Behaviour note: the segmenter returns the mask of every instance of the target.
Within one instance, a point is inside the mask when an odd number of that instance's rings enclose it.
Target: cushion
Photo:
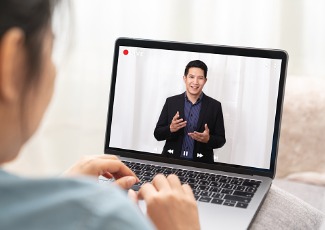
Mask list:
[[[318,229],[320,228],[325,217],[324,213],[308,204],[302,200],[296,197],[274,185],[272,185],[265,199],[265,200],[251,225],[251,229]]]

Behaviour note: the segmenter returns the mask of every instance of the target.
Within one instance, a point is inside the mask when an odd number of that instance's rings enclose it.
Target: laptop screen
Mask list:
[[[116,43],[110,97],[109,109],[106,136],[105,153],[109,153],[114,150],[120,153],[126,152],[141,156],[160,156],[166,158],[176,158],[183,161],[202,162],[210,164],[222,164],[246,167],[272,171],[277,151],[283,96],[283,91],[287,56],[283,51],[273,50],[263,50],[233,47],[229,47],[126,39],[119,39]],[[188,69],[198,70],[199,74],[186,72],[186,66],[194,63],[194,67]],[[174,118],[176,125],[186,125],[176,130],[171,130],[171,123]],[[203,64],[207,69],[206,75],[196,64]],[[190,102],[191,95],[200,97],[196,102]]]

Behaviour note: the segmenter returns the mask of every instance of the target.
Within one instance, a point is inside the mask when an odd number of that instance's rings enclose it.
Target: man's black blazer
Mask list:
[[[220,102],[203,94],[201,108],[198,121],[198,132],[203,132],[205,128],[205,124],[207,124],[210,132],[210,138],[208,143],[204,143],[196,141],[194,145],[193,160],[203,162],[214,162],[213,153],[213,149],[222,147],[226,142],[223,116],[221,104]],[[154,131],[155,138],[159,141],[166,140],[166,142],[162,154],[168,157],[176,158],[180,158],[183,140],[185,134],[183,128],[174,133],[171,133],[170,128],[171,122],[178,110],[180,117],[184,119],[184,113],[185,93],[167,98]]]

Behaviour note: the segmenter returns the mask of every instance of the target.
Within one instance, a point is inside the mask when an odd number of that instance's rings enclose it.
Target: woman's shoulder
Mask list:
[[[1,189],[0,191],[2,194],[5,190],[9,197],[12,191],[14,191],[17,193],[22,193],[19,197],[31,196],[46,195],[56,195],[61,194],[67,197],[72,196],[72,194],[77,191],[80,193],[79,198],[84,192],[91,193],[102,193],[102,192],[114,194],[114,193],[119,194],[122,192],[115,186],[110,184],[109,186],[103,186],[97,182],[96,178],[87,177],[83,177],[65,178],[61,177],[39,178],[27,178],[18,176],[8,173],[4,171],[0,171],[0,178],[1,182],[0,185]],[[78,197],[78,194],[76,194],[72,197]]]
[[[105,229],[109,227],[111,229],[128,229],[122,226],[136,225],[136,229],[149,229],[151,226],[148,222],[127,197],[126,192],[120,189],[114,184],[100,184],[95,180],[87,177],[77,178],[58,178],[36,179],[27,179],[8,175],[4,177],[0,173],[0,203],[3,210],[8,210],[5,214],[1,216],[0,227],[6,229],[20,227],[24,226],[25,229],[35,229],[45,227],[48,229],[75,229],[79,226],[88,229]],[[134,216],[139,216],[135,220]],[[16,226],[17,224],[22,226]]]

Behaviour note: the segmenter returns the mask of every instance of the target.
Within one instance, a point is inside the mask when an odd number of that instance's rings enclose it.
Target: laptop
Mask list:
[[[276,166],[288,55],[282,50],[237,47],[165,41],[120,38],[116,39],[108,109],[105,143],[105,154],[115,154],[139,176],[141,182],[133,187],[136,191],[144,182],[150,181],[155,174],[160,173],[167,175],[173,173],[179,176],[182,183],[188,183],[192,188],[198,204],[201,229],[248,229],[261,205],[274,179]],[[179,111],[179,118],[190,119],[184,112],[186,86],[183,79],[186,64],[199,60],[207,65],[207,80],[203,88],[203,93],[201,110],[203,110],[205,97],[219,104],[219,114],[215,121],[209,121],[211,139],[212,135],[224,136],[224,142],[198,150],[197,146],[208,146],[194,140],[194,148],[191,155],[182,148],[166,146],[170,139],[158,139],[154,133],[165,112],[176,104],[167,105],[168,98],[181,97],[182,102]],[[223,131],[214,134],[214,123],[219,123],[219,128],[223,125]],[[177,131],[182,139],[187,134],[184,128]],[[215,105],[209,103],[208,109]],[[211,117],[216,116],[210,112]]]

